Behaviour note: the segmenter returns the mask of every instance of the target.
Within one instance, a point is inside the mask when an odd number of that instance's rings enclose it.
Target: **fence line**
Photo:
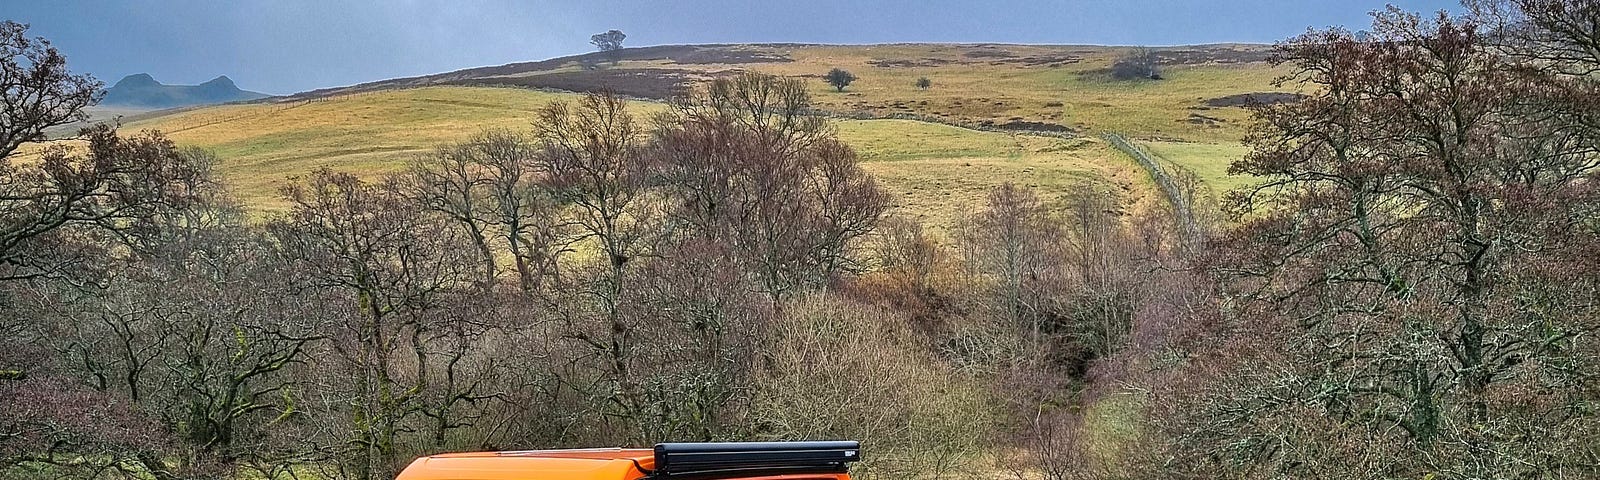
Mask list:
[[[270,108],[248,111],[217,118],[202,119],[196,123],[184,125],[162,133],[176,133],[191,130],[252,118],[268,116],[306,105],[310,101],[297,101]]]
[[[1175,220],[1178,224],[1186,244],[1193,245],[1200,239],[1200,230],[1189,198],[1163,166],[1161,161],[1156,156],[1119,134],[1110,132],[1102,134],[1102,138],[1113,146],[1131,157],[1144,168],[1161,189],[1174,209]]]
[[[813,111],[829,118],[855,120],[909,120],[944,125],[971,130],[990,132],[1071,139],[1079,138],[1082,136],[1072,131],[1057,131],[1022,128],[1005,128],[994,125],[988,125],[978,122],[961,121],[933,116],[902,112],[882,114],[866,111],[839,112],[817,109]]]

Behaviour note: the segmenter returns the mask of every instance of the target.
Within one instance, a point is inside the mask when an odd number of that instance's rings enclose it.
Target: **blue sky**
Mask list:
[[[92,74],[109,83],[131,73],[149,73],[165,83],[198,83],[225,73],[243,88],[277,94],[479,66],[541,59],[589,51],[588,35],[614,28],[626,31],[628,46],[691,43],[787,42],[833,43],[968,42],[1159,45],[1231,42],[1269,43],[1317,27],[1340,25],[1358,29],[1369,23],[1368,13],[1391,3],[1412,11],[1459,10],[1455,1],[1359,0],[1191,0],[923,1],[603,0],[539,1],[481,0],[0,0],[0,18],[31,24],[30,34],[50,38],[67,56],[71,69]]]

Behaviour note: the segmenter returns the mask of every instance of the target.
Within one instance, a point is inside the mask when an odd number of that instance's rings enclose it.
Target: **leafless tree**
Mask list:
[[[341,372],[355,384],[347,386],[353,398],[337,400],[349,404],[345,417],[351,419],[343,462],[346,476],[359,479],[381,478],[392,474],[403,465],[398,443],[408,418],[416,414],[434,377],[436,345],[429,341],[437,332],[436,313],[447,307],[452,296],[470,284],[479,261],[458,227],[430,214],[401,191],[401,182],[392,178],[379,183],[367,183],[351,175],[320,170],[304,181],[284,188],[284,195],[294,206],[288,213],[270,222],[268,227],[285,258],[308,268],[304,287],[332,289],[343,293],[347,302],[340,324],[330,335],[333,350],[343,364],[325,367]],[[326,387],[347,387],[342,383]]]
[[[1074,185],[1067,197],[1067,217],[1068,231],[1064,238],[1068,267],[1075,274],[1070,281],[1066,333],[1092,357],[1110,356],[1124,344],[1132,327],[1132,315],[1137,303],[1143,301],[1143,291],[1138,285],[1144,281],[1135,264],[1140,254],[1152,255],[1156,252],[1138,250],[1122,214],[1122,200],[1114,193],[1094,184]]]
[[[1136,47],[1125,55],[1114,62],[1110,68],[1113,77],[1120,80],[1142,79],[1159,80],[1163,78],[1160,68],[1159,60],[1154,50],[1148,47]]]
[[[101,126],[86,130],[87,152],[59,146],[46,149],[38,161],[19,165],[7,159],[0,163],[0,185],[5,185],[5,197],[0,199],[0,278],[15,279],[47,275],[72,263],[71,251],[64,251],[68,245],[54,235],[67,235],[68,230],[109,236],[108,242],[131,245],[160,212],[177,209],[195,200],[188,195],[195,192],[183,188],[182,177],[194,169],[187,162],[198,158],[184,155],[168,140],[154,132],[124,138],[108,127]]]
[[[654,154],[658,155],[675,194],[683,198],[676,216],[705,238],[726,238],[758,277],[764,291],[775,303],[798,289],[818,287],[856,263],[847,246],[870,232],[887,208],[887,197],[857,164],[854,152],[835,138],[834,132],[812,107],[802,81],[757,74],[748,74],[715,81],[701,92],[675,103],[672,111],[658,119]]]
[[[292,392],[299,382],[298,366],[307,360],[321,336],[316,314],[307,311],[314,300],[281,290],[282,271],[274,267],[261,243],[237,230],[175,244],[117,272],[104,290],[89,290],[88,295],[56,297],[47,301],[77,306],[55,320],[55,342],[78,366],[74,373],[93,379],[116,379],[110,382],[91,382],[100,388],[122,394],[158,418],[184,448],[145,460],[153,470],[176,460],[174,471],[197,475],[242,458],[297,451],[296,446],[273,442],[263,429],[288,427],[285,421],[295,408]]]
[[[67,70],[65,59],[45,38],[27,38],[27,25],[6,20],[0,22],[0,87],[0,106],[6,121],[0,127],[0,159],[8,159],[22,144],[43,139],[44,131],[49,128],[73,123],[87,118],[84,108],[98,101],[103,84],[88,75],[74,75]]]
[[[535,122],[535,140],[539,148],[538,166],[547,175],[544,182],[558,204],[565,205],[574,220],[578,240],[593,246],[600,256],[596,263],[570,280],[569,297],[562,313],[569,325],[563,335],[591,349],[601,365],[597,381],[568,379],[571,385],[600,402],[607,415],[638,426],[648,406],[636,367],[638,319],[630,315],[625,297],[633,294],[632,271],[655,252],[655,241],[659,236],[659,206],[650,201],[648,187],[655,174],[652,164],[640,154],[642,135],[624,100],[608,93],[589,94],[574,104],[559,101],[541,110]]]
[[[1473,14],[1473,20],[1483,25],[1488,36],[1485,40],[1504,49],[1505,53],[1522,60],[1522,66],[1540,69],[1559,76],[1590,77],[1600,71],[1600,27],[1589,20],[1600,14],[1600,3],[1583,0],[1467,0],[1463,2]]]
[[[1029,343],[1038,348],[1045,344],[1051,315],[1053,295],[1065,287],[1062,271],[1065,259],[1064,244],[1066,224],[1051,212],[1040,198],[1031,190],[1007,183],[993,189],[986,205],[963,222],[957,234],[962,253],[970,269],[979,274],[977,282],[984,284],[992,282],[995,293],[997,313],[1025,335]]]
[[[470,143],[489,183],[486,189],[488,200],[478,213],[496,227],[515,265],[520,287],[524,293],[532,293],[540,289],[546,278],[559,275],[558,256],[570,252],[572,220],[562,216],[552,192],[544,188],[547,173],[538,162],[538,149],[534,143],[522,135],[503,131],[490,131],[479,136]]]
[[[416,157],[410,162],[405,178],[405,193],[416,197],[416,202],[457,222],[478,253],[482,268],[481,284],[485,286],[493,285],[498,275],[495,254],[490,245],[490,222],[480,214],[484,207],[486,190],[492,182],[484,168],[485,159],[473,141],[440,147],[433,152]]]
[[[1254,151],[1230,170],[1268,178],[1259,188],[1233,196],[1234,208],[1243,222],[1212,261],[1227,280],[1225,297],[1236,303],[1229,315],[1251,319],[1213,363],[1237,368],[1194,397],[1181,463],[1239,475],[1346,476],[1410,476],[1432,471],[1445,478],[1594,475],[1593,415],[1572,407],[1592,401],[1594,302],[1597,281],[1592,264],[1572,256],[1594,248],[1596,145],[1594,81],[1518,60],[1489,44],[1478,22],[1445,16],[1424,18],[1394,9],[1378,16],[1369,38],[1358,40],[1342,30],[1314,32],[1280,45],[1278,55],[1296,69],[1286,81],[1304,84],[1317,94],[1303,102],[1258,108],[1262,126],[1249,138]],[[1571,12],[1584,2],[1554,2]]]

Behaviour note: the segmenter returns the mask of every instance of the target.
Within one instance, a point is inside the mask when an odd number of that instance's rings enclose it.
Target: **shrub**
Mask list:
[[[1138,47],[1127,55],[1115,61],[1110,69],[1112,77],[1119,80],[1129,80],[1142,79],[1159,80],[1163,78],[1160,70],[1159,63],[1152,49],[1145,47]]]
[[[752,422],[764,430],[761,434],[776,440],[844,438],[859,439],[870,452],[852,471],[859,478],[943,477],[969,468],[977,452],[992,441],[984,435],[992,429],[989,396],[970,378],[952,371],[918,345],[903,318],[893,312],[832,297],[813,296],[788,304],[786,314],[776,322],[766,348],[767,358],[755,382],[758,392]]]
[[[858,78],[846,70],[834,68],[824,76],[824,80],[840,92]]]

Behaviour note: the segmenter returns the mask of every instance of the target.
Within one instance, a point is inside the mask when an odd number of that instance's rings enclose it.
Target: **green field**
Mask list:
[[[1150,152],[1181,167],[1189,170],[1204,180],[1214,197],[1220,199],[1226,192],[1248,186],[1258,181],[1255,177],[1230,175],[1227,172],[1230,163],[1241,158],[1248,153],[1248,148],[1239,143],[1219,144],[1151,141],[1142,143]]]

